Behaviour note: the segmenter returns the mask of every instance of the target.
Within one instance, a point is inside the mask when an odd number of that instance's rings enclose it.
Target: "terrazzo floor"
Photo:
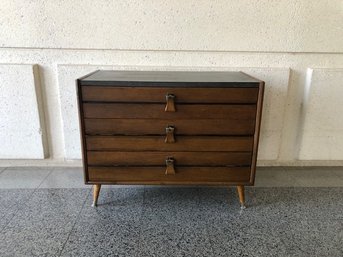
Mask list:
[[[30,168],[0,168],[0,256],[127,256],[131,257],[158,256],[297,256],[318,256],[343,257],[343,168],[266,168],[257,170],[256,187],[246,188],[247,209],[240,211],[235,188],[213,187],[109,186],[103,188],[100,195],[98,208],[91,208],[91,188],[82,184],[82,171],[78,168]]]

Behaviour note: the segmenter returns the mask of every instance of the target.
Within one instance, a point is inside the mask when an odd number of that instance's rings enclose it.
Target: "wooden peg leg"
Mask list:
[[[92,207],[96,207],[97,205],[97,203],[101,187],[101,184],[95,184],[93,187],[93,202]]]
[[[245,199],[244,190],[244,186],[237,186],[238,196],[239,194],[239,200],[241,205],[241,209],[245,209],[246,208],[245,205]]]

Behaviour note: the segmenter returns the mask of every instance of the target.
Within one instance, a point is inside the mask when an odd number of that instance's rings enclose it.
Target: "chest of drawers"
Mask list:
[[[240,72],[168,72],[124,71],[97,71],[77,80],[77,86],[85,184],[93,184],[94,207],[96,206],[100,190],[102,184],[164,184],[173,185],[188,184],[237,186],[240,202],[244,207],[244,186],[254,184],[264,86],[264,82]]]

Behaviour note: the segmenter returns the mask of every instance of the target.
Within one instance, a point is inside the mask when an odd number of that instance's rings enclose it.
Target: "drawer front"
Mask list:
[[[175,112],[165,112],[165,105],[161,104],[123,104],[111,103],[107,104],[93,103],[87,103],[83,105],[84,115],[85,118],[119,118],[134,119],[138,118],[161,119],[215,119],[252,120],[255,118],[256,110],[256,105],[223,105],[219,104],[211,105],[198,104],[186,105],[178,105]]]
[[[165,136],[86,136],[86,147],[88,150],[123,151],[252,151],[253,141],[253,137],[240,137],[206,136],[179,136],[175,137],[175,143],[165,143]]]
[[[175,127],[175,136],[182,135],[253,135],[254,131],[255,120],[233,120],[215,119],[207,120],[209,119],[185,120],[172,120],[142,119],[85,119],[85,131],[87,135],[164,135],[166,127],[171,126]]]
[[[251,169],[250,167],[176,167],[174,175],[165,175],[165,167],[88,167],[89,182],[91,182],[122,184],[128,183],[129,184],[175,184],[233,184],[242,183],[249,184]]]
[[[210,88],[210,84],[208,88],[179,88],[157,87],[152,88],[146,87],[142,88],[126,87],[100,86],[82,86],[82,95],[83,101],[94,102],[100,101],[101,102],[141,102],[164,103],[167,94],[175,94],[175,103],[256,103],[258,96],[258,87],[246,88]]]
[[[250,166],[252,156],[251,152],[114,152],[92,151],[88,151],[87,154],[88,164],[92,166],[108,166],[112,165],[119,166],[166,166],[166,159],[171,158],[175,160],[175,165],[178,166]]]

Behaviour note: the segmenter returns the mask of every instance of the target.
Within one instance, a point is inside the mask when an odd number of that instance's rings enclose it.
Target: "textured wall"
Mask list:
[[[167,70],[242,70],[266,81],[266,89],[259,155],[259,165],[284,165],[343,164],[342,81],[343,75],[343,2],[339,0],[327,1],[271,1],[131,1],[86,0],[82,1],[3,0],[0,5],[0,57],[1,71],[0,89],[6,94],[1,94],[0,109],[0,126],[1,134],[0,164],[27,165],[34,164],[41,165],[79,165],[80,149],[74,79],[98,68],[112,69]],[[26,145],[21,148],[11,146]],[[23,108],[29,115],[23,114]]]
[[[325,1],[287,0],[248,0],[234,1],[220,0],[216,1],[204,0],[144,0],[127,1],[91,0],[70,0],[58,1],[36,0],[27,1],[17,0],[2,0],[1,24],[0,45],[11,47],[63,48],[128,49],[176,50],[253,51],[332,52],[342,52],[343,48],[342,42],[337,35],[342,31],[342,1],[338,0]]]

